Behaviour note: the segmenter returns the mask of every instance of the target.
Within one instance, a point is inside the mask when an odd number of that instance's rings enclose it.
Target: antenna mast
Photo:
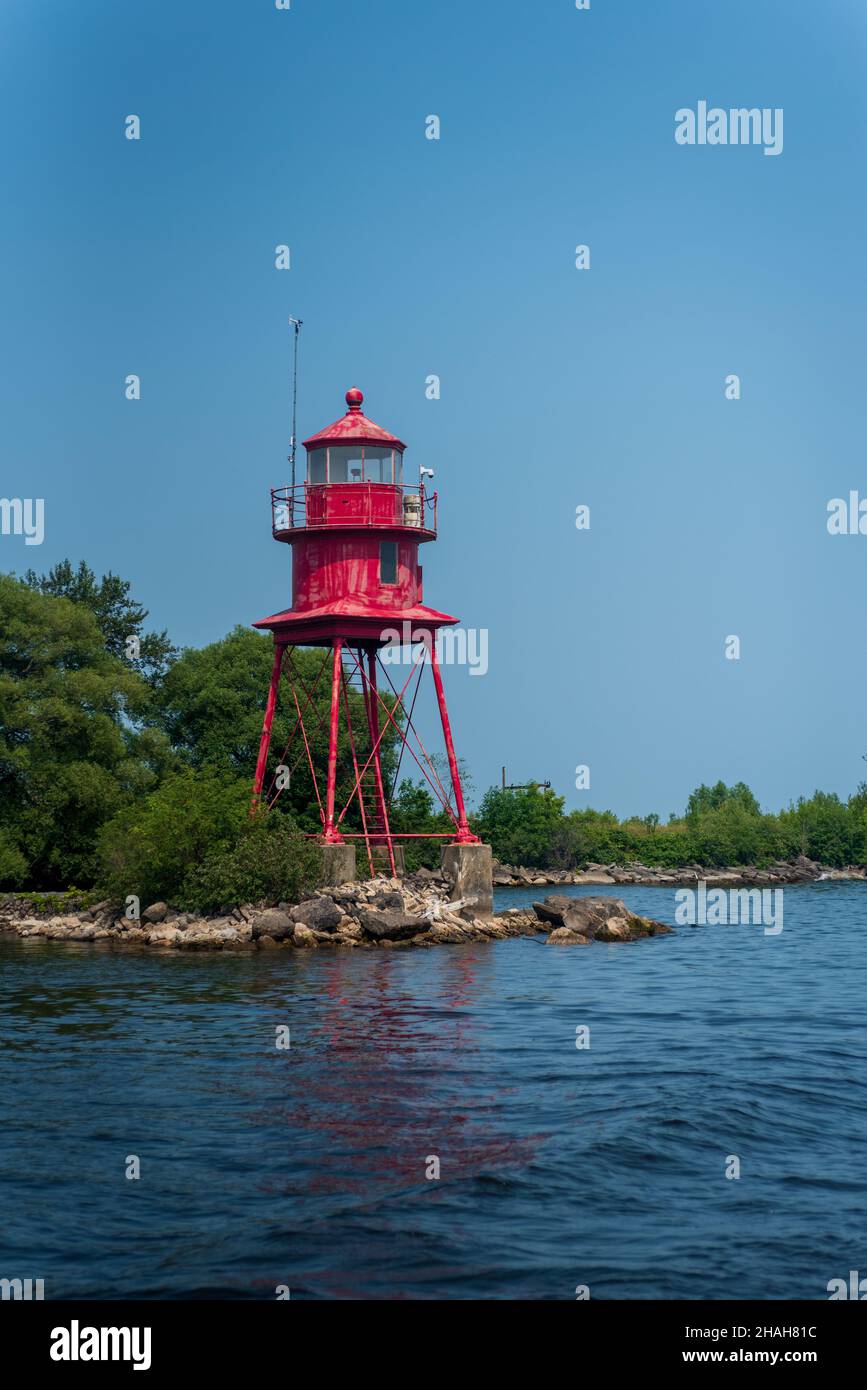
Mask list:
[[[296,483],[296,426],[297,404],[297,382],[299,339],[300,328],[303,321],[290,315],[288,321],[294,328],[294,351],[293,374],[292,407],[292,424],[289,459],[291,466],[292,505],[294,505],[294,490]]]

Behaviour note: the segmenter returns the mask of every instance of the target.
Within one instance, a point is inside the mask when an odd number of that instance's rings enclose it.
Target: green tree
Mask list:
[[[686,813],[687,820],[694,821],[698,816],[720,809],[729,803],[739,807],[749,814],[757,816],[761,814],[758,802],[747,785],[740,781],[729,788],[721,779],[712,787],[702,785],[694,790],[689,797]]]
[[[552,791],[533,784],[526,791],[507,791],[493,786],[486,792],[473,823],[474,832],[491,844],[496,858],[502,862],[542,867],[551,863],[552,841],[562,824],[564,800]]]
[[[127,664],[108,652],[95,616],[84,605],[43,594],[9,576],[0,576],[0,821],[4,886],[65,887],[72,881],[84,886],[93,880],[95,835],[105,819],[155,783],[169,755],[165,739],[155,732],[140,733],[134,725],[149,701],[147,686]]]
[[[129,597],[131,584],[110,572],[97,581],[94,571],[82,560],[75,570],[70,561],[65,559],[53,567],[47,574],[39,575],[31,569],[26,572],[22,582],[44,595],[65,598],[90,610],[96,619],[104,638],[107,650],[118,659],[126,661],[151,685],[160,680],[177,653],[166,633],[145,633],[143,629],[149,614],[143,606]]]

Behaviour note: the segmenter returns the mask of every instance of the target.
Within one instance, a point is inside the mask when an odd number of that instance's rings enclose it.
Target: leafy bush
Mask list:
[[[321,880],[322,856],[320,847],[298,831],[293,820],[275,811],[248,819],[234,842],[216,848],[207,854],[202,863],[189,871],[180,894],[179,906],[204,912],[251,902],[297,901],[310,893]]]
[[[527,791],[512,792],[493,787],[485,794],[473,824],[474,832],[492,845],[495,856],[503,862],[539,867],[548,865],[551,844],[562,828],[564,799],[549,790],[531,786]]]
[[[134,893],[143,905],[162,899],[176,906],[203,911],[249,902],[290,900],[314,887],[321,876],[321,852],[299,832],[294,820],[277,810],[250,818],[250,788],[248,782],[212,768],[188,769],[169,775],[156,791],[114,817],[103,829],[98,840],[101,866],[100,889],[117,902]]]
[[[115,815],[101,830],[98,839],[99,887],[115,901],[122,901],[131,893],[139,897],[143,905],[158,899],[178,903],[189,873],[212,853],[235,844],[249,817],[250,787],[248,782],[208,767],[197,771],[188,769],[169,775],[153,793]]]

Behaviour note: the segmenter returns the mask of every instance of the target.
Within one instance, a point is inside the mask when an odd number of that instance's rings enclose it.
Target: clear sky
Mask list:
[[[289,553],[271,540],[267,488],[285,481],[289,429],[290,313],[303,317],[299,437],[338,417],[348,385],[361,386],[369,416],[409,442],[408,462],[436,468],[441,538],[424,552],[426,601],[489,633],[489,673],[445,672],[458,746],[481,792],[507,763],[510,781],[548,777],[571,805],[668,816],[699,781],[744,779],[770,809],[818,786],[847,795],[866,771],[864,588],[867,536],[828,536],[827,501],[867,487],[864,439],[865,283],[864,264],[867,17],[862,0],[595,0],[582,12],[569,0],[295,1],[283,12],[271,0],[7,1],[0,9],[2,156],[2,495],[46,499],[43,546],[0,535],[2,569],[46,568],[64,556],[121,573],[178,644],[201,645],[289,603]],[[784,109],[784,150],[676,144],[675,111],[708,105]],[[142,400],[124,399],[127,374],[141,375]],[[274,269],[274,246],[291,246],[291,270]],[[590,791],[574,789],[576,765],[590,765]],[[590,270],[575,269],[577,244],[591,246]],[[725,399],[725,378],[740,375],[741,400]],[[127,115],[140,116],[141,140],[124,138]],[[726,636],[740,636],[741,660],[725,659]],[[577,505],[590,506],[590,530],[575,530]],[[441,376],[441,399],[425,398],[428,375]],[[424,137],[428,115],[440,116],[441,139]]]

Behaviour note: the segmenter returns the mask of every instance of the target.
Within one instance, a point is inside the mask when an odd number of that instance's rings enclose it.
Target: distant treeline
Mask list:
[[[565,814],[563,798],[537,788],[515,793],[493,788],[483,798],[474,826],[492,845],[501,862],[537,867],[583,867],[588,863],[623,864],[632,860],[659,867],[751,865],[764,866],[776,860],[789,860],[802,854],[833,867],[867,862],[867,782],[844,803],[837,795],[818,791],[776,814],[763,813],[750,789],[743,782],[727,787],[721,780],[712,786],[702,785],[691,794],[684,815],[672,814],[664,825],[656,815],[620,819],[612,813],[586,809]]]
[[[250,819],[250,792],[272,659],[271,638],[241,627],[206,648],[177,651],[166,633],[146,632],[147,611],[130,596],[130,584],[111,573],[98,580],[89,568],[64,561],[46,575],[0,575],[0,890],[97,888],[120,900],[131,894],[204,909],[234,902],[287,897],[315,881],[319,854],[305,834],[319,830],[319,814],[306,760],[299,762],[272,815]],[[845,802],[821,792],[775,815],[763,814],[747,786],[719,784],[695,790],[682,817],[626,819],[590,810],[565,813],[563,798],[537,788],[517,792],[487,791],[472,824],[502,861],[542,867],[569,867],[636,860],[663,866],[757,864],[804,854],[834,866],[864,862],[867,852],[867,786]],[[395,831],[447,831],[450,823],[424,786],[404,779],[395,791],[390,820]],[[338,756],[338,803],[343,806],[355,785],[351,751],[344,733]],[[324,681],[319,694],[323,725],[310,736],[314,763],[324,763],[328,690]],[[438,842],[413,841],[408,848],[408,867],[438,863]],[[293,719],[285,702],[275,717],[271,747],[279,754],[288,739]],[[397,734],[389,727],[382,746],[386,786],[397,776]],[[295,663],[311,686],[323,654],[296,650]],[[354,726],[364,727],[364,713],[359,704]]]

